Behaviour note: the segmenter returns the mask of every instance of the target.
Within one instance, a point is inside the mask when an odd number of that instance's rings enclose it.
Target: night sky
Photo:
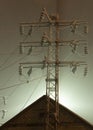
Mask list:
[[[25,37],[20,36],[19,27],[20,22],[31,22],[39,20],[41,11],[44,6],[49,14],[56,14],[56,0],[46,0],[48,1],[40,0],[0,0],[0,124],[2,124],[10,119],[29,105],[45,94],[46,84],[45,80],[46,76],[46,70],[37,69],[33,69],[33,71],[30,77],[27,76],[25,72],[23,76],[19,75],[19,62],[31,61],[37,59],[41,61],[46,53],[43,49],[34,48],[32,54],[28,56],[24,53],[23,55],[19,54],[19,43]],[[86,77],[83,76],[84,67],[80,66],[77,70],[75,74],[72,73],[70,67],[60,69],[60,91],[59,102],[86,120],[93,125],[93,101],[92,103],[93,95],[93,83],[92,79],[93,75],[93,60],[92,62],[93,56],[93,42],[92,38],[93,32],[93,18],[92,14],[93,10],[93,0],[59,0],[59,13],[60,19],[65,20],[82,20],[88,22],[89,29],[89,33],[85,35],[82,31],[82,27],[77,33],[77,37],[73,34],[71,32],[70,28],[61,29],[60,38],[66,40],[72,40],[73,38],[84,39],[88,42],[88,55],[85,55],[83,51],[83,46],[79,47],[76,54],[71,53],[71,47],[63,47],[60,55],[60,59],[67,61],[74,60],[78,61],[82,60],[87,62],[88,69],[88,73]],[[33,34],[31,38],[33,39],[37,39],[41,38],[41,34],[39,33],[40,29],[35,29]],[[5,110],[5,114],[3,118],[2,110]],[[3,97],[5,98],[5,104]]]

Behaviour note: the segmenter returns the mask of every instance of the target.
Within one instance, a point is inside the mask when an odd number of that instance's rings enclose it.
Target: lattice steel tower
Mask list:
[[[59,116],[59,68],[62,67],[69,66],[69,64],[74,74],[78,66],[83,65],[85,66],[84,76],[85,75],[87,74],[87,69],[85,61],[60,61],[59,56],[59,47],[67,46],[71,46],[73,54],[74,52],[75,54],[77,47],[78,46],[79,46],[81,42],[84,46],[84,50],[86,55],[87,53],[87,42],[86,44],[85,40],[74,40],[68,41],[60,40],[59,33],[60,35],[60,33],[59,29],[66,26],[70,26],[71,28],[72,33],[75,33],[76,30],[79,25],[83,25],[85,29],[85,33],[87,33],[88,29],[87,26],[87,22],[85,21],[72,20],[70,21],[63,21],[59,19],[59,1],[57,0],[56,6],[57,5],[56,11],[56,15],[49,15],[46,9],[44,7],[42,10],[39,21],[38,22],[26,23],[20,23],[20,33],[23,37],[23,34],[26,38],[26,40],[21,41],[20,44],[20,52],[22,55],[23,51],[21,51],[25,48],[28,48],[28,56],[31,52],[33,47],[41,47],[47,48],[47,55],[45,56],[43,61],[37,61],[20,63],[19,70],[19,74],[22,75],[23,71],[23,69],[28,68],[28,75],[30,76],[32,69],[33,68],[37,68],[39,67],[43,69],[46,68],[47,72],[46,81],[46,92],[47,98],[46,111],[46,115],[45,122],[46,120],[45,130],[59,130],[60,121]],[[42,28],[48,28],[48,31],[44,31],[43,29],[43,34],[41,40],[39,41],[27,41],[29,35],[30,36],[32,33],[32,29],[37,27]],[[54,99],[54,103],[52,102],[50,98],[52,98]]]

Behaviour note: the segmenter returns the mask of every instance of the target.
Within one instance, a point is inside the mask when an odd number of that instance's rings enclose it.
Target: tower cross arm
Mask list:
[[[83,65],[87,65],[85,61],[60,61],[58,62],[54,61],[50,61],[44,60],[42,61],[38,61],[28,62],[20,63],[20,66],[24,67],[22,68],[27,68],[31,67],[36,68],[42,68],[43,65],[45,67],[43,68],[47,67],[48,64],[50,67],[55,67],[58,63],[59,67],[63,67],[71,65],[73,66],[76,65],[78,66]]]

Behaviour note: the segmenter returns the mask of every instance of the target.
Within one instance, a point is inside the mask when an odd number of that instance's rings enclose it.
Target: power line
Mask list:
[[[32,82],[42,77],[46,75],[44,75],[42,76],[40,77],[40,76],[31,80],[23,82],[24,83],[18,83],[7,87],[1,88],[0,87],[0,91],[1,91],[12,88],[17,87],[23,87],[20,85],[27,84],[30,82]]]
[[[36,90],[39,86],[40,82],[41,82],[42,78],[45,78],[42,76],[39,81],[38,81],[36,86],[34,86],[34,89],[31,94],[28,98],[23,106],[20,111],[22,111],[25,107],[29,101],[32,97]]]
[[[0,65],[0,67],[4,66],[9,60],[11,57],[12,55],[13,57],[13,55],[17,49],[17,46],[9,55],[5,61]]]

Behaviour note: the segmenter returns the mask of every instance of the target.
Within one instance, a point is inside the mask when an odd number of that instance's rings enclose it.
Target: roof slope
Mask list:
[[[36,101],[31,105],[24,110],[9,121],[2,126],[1,125],[0,130],[16,130],[14,129],[19,130],[31,130],[29,129],[33,130],[36,130],[38,127],[38,130],[41,129],[39,130],[44,130],[45,122],[44,124],[45,119],[46,103],[46,96],[44,96],[42,97]],[[83,119],[63,106],[61,105],[59,105],[60,111],[60,126],[61,126],[60,130],[62,129],[63,130],[77,130],[79,128],[81,130],[93,130],[93,126],[91,125]],[[52,102],[55,102],[52,100],[51,98]]]

